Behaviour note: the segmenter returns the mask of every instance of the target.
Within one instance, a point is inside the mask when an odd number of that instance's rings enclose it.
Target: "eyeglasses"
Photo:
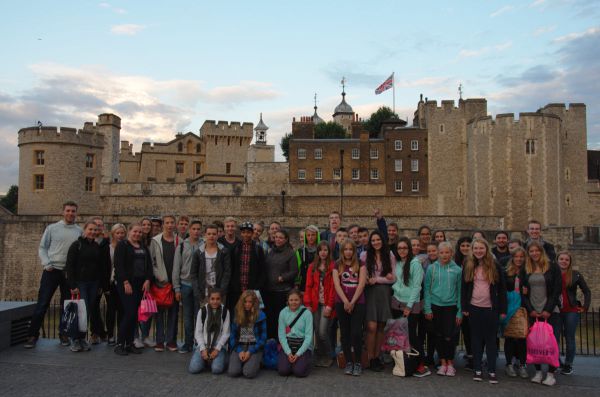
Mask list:
[[[407,250],[410,248],[403,246],[399,247],[398,246],[398,250]]]

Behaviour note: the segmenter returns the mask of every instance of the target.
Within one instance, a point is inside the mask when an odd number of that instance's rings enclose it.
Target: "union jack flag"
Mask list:
[[[393,87],[394,83],[394,74],[392,73],[393,74],[389,76],[389,78],[384,81],[380,86],[376,88],[375,93],[377,95]]]

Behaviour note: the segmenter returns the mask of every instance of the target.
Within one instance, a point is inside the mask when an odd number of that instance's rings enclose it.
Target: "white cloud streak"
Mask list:
[[[493,18],[497,17],[514,9],[514,6],[510,5],[507,5],[502,7],[490,14],[490,17]]]
[[[111,26],[110,31],[112,34],[119,35],[126,35],[133,36],[137,34],[146,28],[146,26],[138,24],[122,24],[116,25]]]

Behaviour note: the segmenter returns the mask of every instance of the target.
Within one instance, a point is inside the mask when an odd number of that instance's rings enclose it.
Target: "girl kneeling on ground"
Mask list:
[[[312,355],[311,351],[312,347],[313,327],[312,314],[302,304],[302,297],[300,291],[294,288],[288,293],[287,306],[279,313],[278,328],[278,338],[282,349],[279,353],[277,366],[279,374],[283,376],[287,376],[293,374],[299,377],[306,377],[310,370]]]
[[[189,366],[188,371],[193,374],[200,373],[206,366],[210,367],[213,374],[221,374],[225,368],[227,342],[228,342],[230,334],[230,322],[229,313],[222,303],[222,291],[215,289],[210,289],[208,296],[208,303],[199,310],[197,317],[195,332],[196,347],[193,353]]]
[[[266,315],[259,308],[259,300],[256,294],[253,290],[247,290],[242,293],[235,307],[235,315],[231,327],[230,342],[231,352],[228,373],[231,377],[236,377],[243,374],[246,378],[254,378],[258,373],[262,359],[263,351],[267,337],[267,332]]]

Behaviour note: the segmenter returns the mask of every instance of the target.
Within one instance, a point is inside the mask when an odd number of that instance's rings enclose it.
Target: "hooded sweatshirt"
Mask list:
[[[424,310],[425,314],[432,314],[431,305],[447,307],[448,306],[457,306],[457,317],[462,319],[461,297],[462,270],[453,260],[442,266],[438,260],[428,267],[425,279],[425,299]]]
[[[304,339],[303,343],[296,353],[297,356],[301,356],[306,350],[312,350],[313,326],[313,315],[307,308],[287,334],[286,333],[286,328],[291,324],[302,309],[306,309],[304,305],[300,305],[296,311],[291,311],[288,305],[279,313],[278,328],[278,338],[282,348],[286,355],[290,355],[291,351],[287,341],[287,337],[300,338]]]
[[[78,239],[82,233],[81,227],[75,224],[67,224],[62,220],[56,223],[51,224],[46,228],[40,242],[38,253],[43,268],[47,270],[51,268],[59,270],[64,270],[66,262],[68,251],[72,243]]]
[[[175,292],[180,292],[181,284],[192,286],[193,281],[197,275],[197,270],[192,272],[192,262],[194,253],[198,248],[200,241],[193,245],[188,237],[186,240],[182,242],[177,246],[175,251],[173,271],[172,277],[173,283],[173,288]]]
[[[298,272],[297,260],[294,251],[288,244],[281,247],[272,246],[273,247],[266,257],[265,264],[267,276],[267,281],[266,290],[276,292],[286,292],[292,289]],[[277,282],[281,275],[283,282]]]
[[[410,263],[411,264],[406,264],[401,261],[398,261],[396,267],[396,280],[392,287],[394,298],[399,302],[407,303],[405,304],[411,310],[414,304],[420,301],[420,296],[421,286],[424,274],[422,265],[418,258],[414,257]],[[403,272],[404,266],[410,266],[409,279],[408,285],[405,286]]]
[[[298,263],[298,274],[296,280],[296,285],[298,285],[300,290],[303,292],[305,291],[306,283],[306,279],[307,271],[309,266],[314,260],[316,254],[317,248],[320,242],[320,234],[318,228],[315,226],[311,225],[307,227],[306,226],[305,231],[303,245],[296,250],[296,256]],[[310,231],[316,232],[316,241],[314,246],[309,247],[306,236],[306,231]]]

